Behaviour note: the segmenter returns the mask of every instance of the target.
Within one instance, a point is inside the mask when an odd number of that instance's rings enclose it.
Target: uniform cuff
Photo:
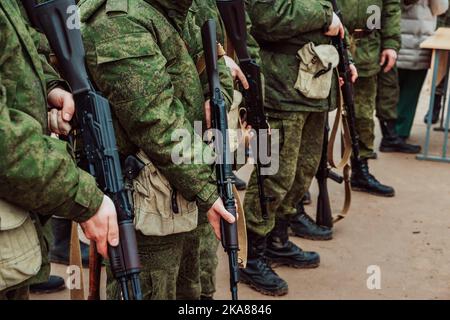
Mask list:
[[[204,214],[205,213],[212,207],[215,202],[219,197],[217,190],[217,186],[216,186],[215,182],[208,182],[197,195],[197,203],[199,208],[200,214]]]
[[[78,189],[75,199],[75,204],[71,211],[71,215],[75,221],[80,223],[88,220],[96,214],[102,203],[104,195],[101,191],[97,186],[94,178],[84,171],[79,168],[79,175],[80,173]]]

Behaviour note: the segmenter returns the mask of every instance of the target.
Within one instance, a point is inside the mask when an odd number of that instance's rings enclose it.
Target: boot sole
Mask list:
[[[281,260],[280,261],[276,261],[272,260],[269,258],[267,258],[267,261],[270,267],[275,268],[279,267],[284,266],[290,267],[296,269],[313,269],[319,267],[320,263],[320,260],[316,262],[312,263],[304,264],[293,264],[289,262]]]
[[[251,281],[243,278],[241,274],[240,282],[245,284],[252,288],[254,290],[264,295],[277,297],[279,296],[283,296],[287,294],[288,294],[288,288],[280,290],[273,292],[265,290],[261,288],[256,285]]]
[[[417,154],[421,152],[421,150],[417,151],[403,151],[393,148],[380,147],[380,152],[389,153],[396,153],[413,154]]]
[[[291,236],[295,236],[301,238],[314,241],[329,241],[333,239],[333,237],[332,235],[328,236],[312,236],[308,235],[298,234],[291,230],[289,233]]]
[[[59,287],[51,289],[45,290],[34,290],[30,289],[30,293],[37,295],[51,294],[52,293],[60,292],[66,289],[66,288],[65,284]]]
[[[383,197],[390,198],[395,196],[395,192],[391,194],[382,194],[370,191],[366,189],[355,187],[351,186],[352,191],[362,192],[377,196]]]

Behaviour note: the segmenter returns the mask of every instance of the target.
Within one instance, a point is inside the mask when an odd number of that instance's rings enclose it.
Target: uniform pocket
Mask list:
[[[197,227],[198,219],[198,208],[195,202],[186,200],[183,196],[171,187],[169,182],[153,164],[148,159],[141,151],[138,156],[145,164],[144,168],[133,182],[134,190],[133,196],[135,213],[135,225],[137,230],[148,236],[164,236],[179,233],[192,231]]]
[[[10,288],[27,280],[38,273],[42,264],[42,257],[41,248],[36,228],[31,218],[27,212],[0,199],[0,291]]]
[[[108,63],[114,62],[126,59],[155,55],[154,43],[151,37],[148,33],[133,33],[104,41],[96,44],[96,57],[98,65]]]

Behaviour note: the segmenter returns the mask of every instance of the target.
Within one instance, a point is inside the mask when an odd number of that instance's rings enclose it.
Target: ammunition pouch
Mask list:
[[[315,46],[312,42],[307,44],[296,53],[300,61],[297,81],[293,87],[306,97],[312,99],[327,99],[330,94],[333,78],[333,73],[339,62],[339,55],[335,47],[331,45],[323,45]]]
[[[126,166],[125,170],[127,177],[132,170],[136,173],[132,181],[134,209],[135,213],[135,226],[138,231],[147,236],[163,236],[192,231],[197,227],[198,221],[198,208],[195,201],[189,201],[174,189],[173,189],[168,181],[146,156],[144,152],[140,151],[135,158],[135,163],[128,158],[125,164],[137,166],[138,170]]]
[[[18,207],[0,199],[0,292],[6,289],[17,285],[29,279],[38,273],[42,264],[42,255],[40,242],[35,225],[29,213]]]

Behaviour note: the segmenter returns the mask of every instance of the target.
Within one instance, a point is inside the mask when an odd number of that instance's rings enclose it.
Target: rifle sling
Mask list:
[[[344,111],[342,91],[340,91],[340,101],[333,126],[330,136],[328,148],[328,161],[331,167],[337,169],[342,169],[343,173],[345,190],[345,198],[343,207],[340,213],[333,217],[333,222],[335,223],[344,219],[347,215],[351,206],[351,190],[350,177],[351,173],[350,160],[352,154],[351,141],[351,137],[346,114]],[[334,157],[334,148],[339,127],[342,122],[342,156],[337,166]]]
[[[79,238],[78,233],[78,225],[76,222],[72,222],[71,226],[70,255],[69,262],[71,266],[77,266],[80,271],[79,276],[80,274],[79,284],[80,282],[80,288],[70,288],[70,300],[85,300],[84,290],[83,271],[81,251]]]

